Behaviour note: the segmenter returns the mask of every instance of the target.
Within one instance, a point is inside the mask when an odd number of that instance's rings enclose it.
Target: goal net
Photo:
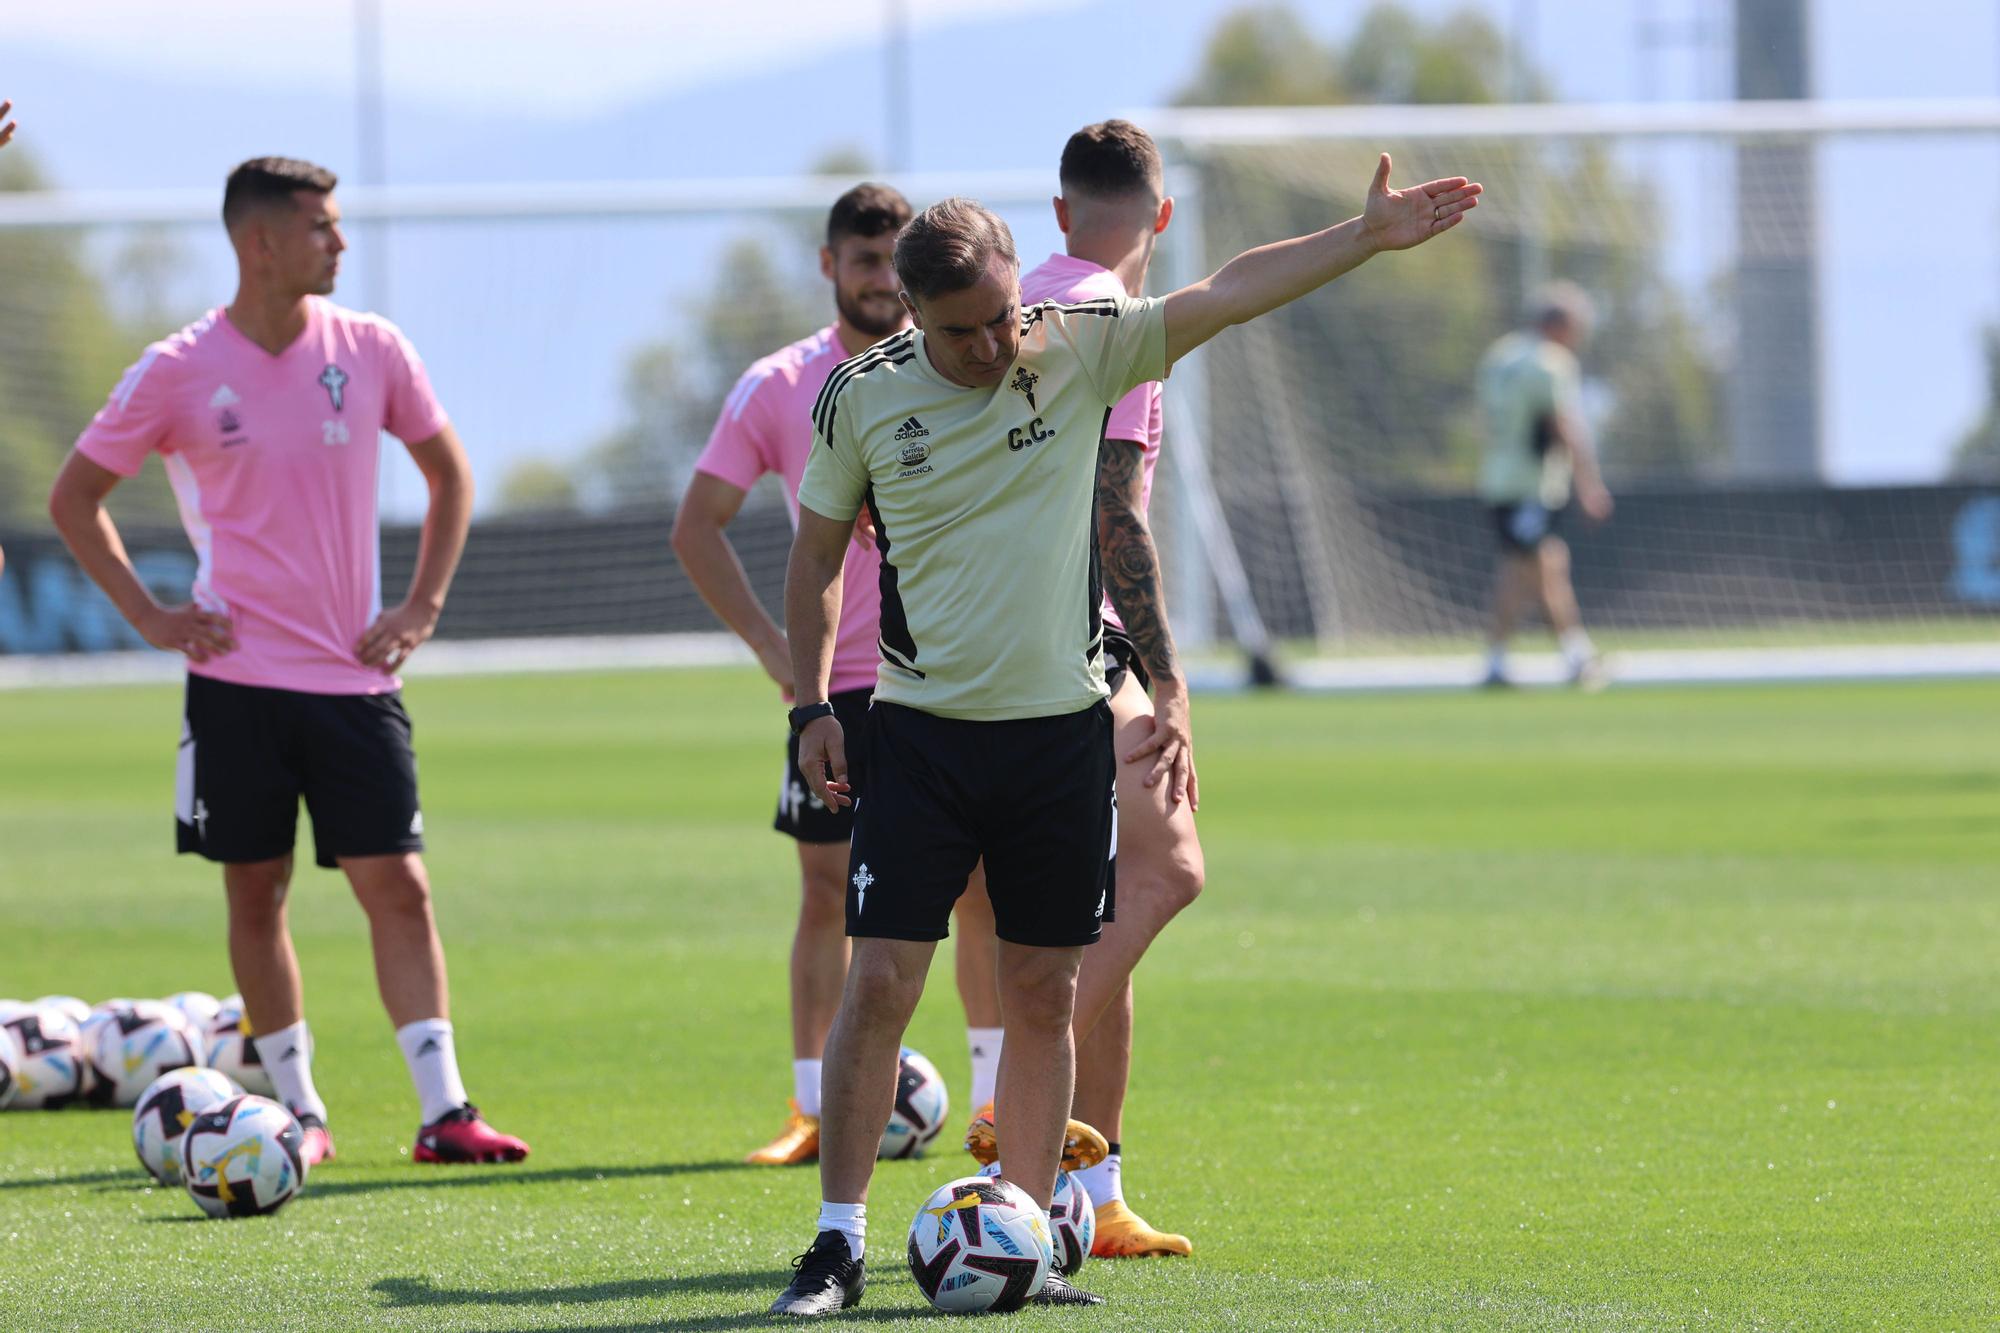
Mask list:
[[[1412,254],[1380,258],[1322,292],[1216,339],[1177,382],[1180,415],[1205,435],[1211,473],[1263,621],[1296,651],[1329,654],[1471,647],[1478,639],[1498,548],[1493,518],[1474,496],[1480,433],[1473,386],[1481,353],[1522,318],[1535,290],[1557,277],[1581,284],[1597,306],[1596,334],[1583,353],[1586,409],[1618,507],[1609,524],[1567,526],[1585,619],[1615,646],[1815,643],[1990,638],[2000,601],[2000,350],[2000,108],[1993,104],[1743,104],[1633,107],[1524,106],[1178,110],[1151,114],[1184,195],[1171,259],[1180,276],[1205,272],[1245,249],[1358,214],[1379,150],[1393,154],[1396,185],[1462,173],[1487,187],[1467,225]],[[1921,220],[1923,183],[1950,181],[1955,218]]]

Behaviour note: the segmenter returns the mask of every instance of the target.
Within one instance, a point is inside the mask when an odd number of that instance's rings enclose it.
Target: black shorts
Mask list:
[[[850,805],[836,811],[828,810],[805,782],[797,767],[799,738],[793,734],[787,740],[787,758],[773,828],[801,842],[814,844],[849,843],[854,828],[854,807]],[[832,694],[830,700],[843,733],[850,786],[858,791],[866,769],[868,720],[872,689],[860,689]]]
[[[870,713],[868,777],[859,802],[850,863],[846,926],[848,935],[929,941],[945,939],[950,911],[982,856],[999,939],[1039,947],[1073,947],[1095,942],[1113,910],[1117,818],[1111,712],[1104,701],[1074,714],[1003,721],[952,720],[878,700]]]
[[[312,822],[317,864],[333,869],[338,858],[394,854],[424,849],[411,723],[397,691],[371,695],[324,695],[228,683],[189,673],[177,771],[175,809],[178,850],[226,863],[258,862],[289,856],[295,845],[298,803],[303,796]]]
[[[1536,553],[1542,542],[1555,535],[1565,512],[1565,508],[1550,509],[1536,501],[1492,506],[1497,532],[1502,550],[1512,554],[1531,555]]]
[[[1106,661],[1106,677],[1110,695],[1115,697],[1127,675],[1135,676],[1141,689],[1150,693],[1151,682],[1134,642],[1126,633],[1107,624],[1103,630]]]

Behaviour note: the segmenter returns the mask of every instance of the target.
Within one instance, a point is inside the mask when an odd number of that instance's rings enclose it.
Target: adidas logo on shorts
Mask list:
[[[927,437],[932,433],[913,416],[898,428],[893,437],[894,442],[902,442]]]

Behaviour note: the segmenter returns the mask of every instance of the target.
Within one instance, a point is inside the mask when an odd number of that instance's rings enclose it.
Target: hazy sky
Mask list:
[[[856,146],[880,162],[889,157],[882,35],[894,1],[715,0],[379,0],[394,180],[443,181],[758,174],[798,171],[832,147]],[[355,0],[316,5],[255,0],[10,0],[1,19],[0,91],[19,98],[24,140],[65,186],[213,186],[230,163],[257,152],[286,151],[330,161],[355,180]],[[1976,331],[2000,307],[2000,166],[1993,141],[1843,154],[1822,173],[1823,252],[1843,276],[1824,290],[1825,457],[1830,475],[1851,483],[1935,477],[1954,437],[1976,414],[1984,392]],[[1168,101],[1191,71],[1211,27],[1237,0],[902,0],[916,33],[909,94],[922,111],[911,139],[912,166],[936,173],[1051,166],[1051,148],[1075,123]],[[1566,101],[1673,100],[1729,95],[1730,0],[1404,0],[1432,16],[1472,5],[1520,35]],[[1814,0],[1812,36],[1816,92],[1825,98],[1988,97],[2000,90],[2000,0]],[[518,371],[452,342],[465,298],[424,307],[417,243],[399,242],[392,314],[406,322],[471,414],[503,401],[479,432],[498,461],[594,437],[617,410],[616,357],[583,357],[562,372],[568,395],[523,411]],[[1959,225],[1918,239],[1896,201],[1943,188]],[[1340,35],[1368,8],[1366,0],[1297,0],[1293,7],[1321,34]],[[646,273],[629,320],[633,337],[686,293]],[[365,236],[344,298],[374,302]],[[1049,245],[1043,206],[1022,220],[1024,247]],[[188,241],[207,264],[227,264],[218,237],[203,231]],[[199,274],[206,302],[226,278]]]

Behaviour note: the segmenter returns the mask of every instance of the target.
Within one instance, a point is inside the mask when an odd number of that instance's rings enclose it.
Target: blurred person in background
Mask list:
[[[1594,313],[1588,296],[1573,283],[1557,282],[1544,291],[1534,304],[1529,327],[1504,334],[1484,355],[1478,369],[1477,396],[1482,419],[1482,453],[1478,491],[1494,516],[1500,548],[1483,682],[1489,688],[1510,685],[1506,662],[1507,644],[1525,609],[1539,602],[1557,639],[1569,682],[1587,688],[1601,687],[1607,680],[1603,660],[1583,627],[1571,580],[1569,548],[1557,531],[1573,499],[1586,518],[1599,523],[1611,517],[1613,502],[1601,479],[1594,446],[1582,409],[1577,351],[1588,337]]]
[[[343,870],[369,922],[378,987],[421,1104],[414,1160],[447,1163],[520,1161],[529,1146],[490,1128],[467,1098],[456,1057],[444,957],[433,913],[410,723],[395,672],[433,633],[468,533],[474,484],[466,454],[411,343],[387,320],[330,303],[345,245],[331,171],[293,158],[254,158],[230,172],[221,211],[240,269],[235,301],[145,349],[78,440],[54,484],[49,511],[76,560],[147,642],[188,659],[175,792],[177,848],[223,865],[230,958],[261,1062],[303,1129],[302,1156],[312,1165],[334,1156],[326,1108],[311,1075],[313,1049],[287,911],[300,799],[311,816],[318,865]],[[153,453],[161,456],[199,563],[190,603],[160,606],[138,578],[103,501]],[[401,605],[381,607],[377,483],[383,430],[403,440],[431,493],[412,581]]]

